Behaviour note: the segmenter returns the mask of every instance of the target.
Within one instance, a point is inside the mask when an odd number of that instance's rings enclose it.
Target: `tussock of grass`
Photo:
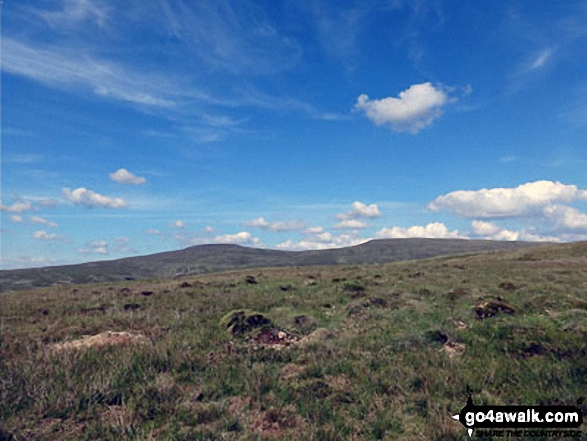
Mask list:
[[[224,273],[188,278],[183,282],[128,282],[43,289],[0,294],[0,430],[21,439],[229,439],[338,440],[345,439],[466,440],[466,431],[449,417],[465,404],[467,387],[472,388],[476,404],[537,404],[557,401],[572,405],[587,391],[587,338],[586,243],[539,249],[361,267],[286,268]],[[55,353],[54,345],[109,331],[124,331],[148,339],[147,345],[110,345]],[[268,345],[249,337],[264,326],[294,337],[289,345]],[[475,313],[483,304],[491,314]],[[246,275],[253,275],[257,284],[247,282]],[[243,334],[231,332],[237,325]]]

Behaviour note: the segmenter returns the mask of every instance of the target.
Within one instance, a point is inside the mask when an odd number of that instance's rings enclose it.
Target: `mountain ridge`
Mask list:
[[[272,267],[349,264],[354,265],[370,265],[456,254],[509,250],[546,245],[548,243],[489,241],[484,240],[408,238],[404,239],[375,239],[356,246],[318,250],[290,251],[247,247],[235,244],[205,244],[188,247],[180,250],[168,251],[147,255],[69,265],[7,270],[0,271],[0,292],[15,289],[30,289],[36,287],[142,279],[180,277],[237,269]]]

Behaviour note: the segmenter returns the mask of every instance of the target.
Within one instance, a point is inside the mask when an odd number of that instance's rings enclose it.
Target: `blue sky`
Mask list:
[[[318,249],[354,245],[375,238],[418,237],[566,241],[587,240],[587,7],[583,1],[464,1],[278,1],[95,0],[7,1],[2,5],[2,177],[1,200],[2,268],[54,265],[148,254],[205,243],[229,243],[288,250]]]

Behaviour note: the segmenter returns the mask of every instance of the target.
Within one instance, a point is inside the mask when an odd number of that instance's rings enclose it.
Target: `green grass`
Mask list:
[[[587,392],[587,244],[583,243],[466,257],[446,257],[384,265],[256,269],[185,278],[193,286],[183,288],[174,280],[123,282],[0,293],[0,430],[19,439],[60,439],[281,440],[390,440],[468,440],[464,427],[449,418],[465,405],[467,387],[473,389],[475,404],[516,404],[575,403]],[[54,352],[51,345],[109,330],[139,333],[147,337],[152,344]],[[227,317],[240,310],[267,317],[272,323],[264,327],[283,331],[291,338],[290,345],[268,344],[255,340],[262,327],[235,335],[227,330]],[[479,320],[473,308],[489,301],[504,303],[515,311]],[[245,282],[248,275],[256,277],[257,285]],[[140,305],[136,309],[124,309],[129,304]]]

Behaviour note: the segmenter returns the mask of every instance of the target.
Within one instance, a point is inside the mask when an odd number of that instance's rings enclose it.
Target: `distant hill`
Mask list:
[[[178,277],[236,269],[271,267],[323,265],[366,265],[387,263],[446,255],[475,253],[491,251],[508,250],[544,245],[543,243],[491,241],[455,239],[428,239],[411,238],[407,239],[389,239],[373,240],[357,246],[333,249],[305,251],[286,251],[252,248],[228,244],[214,244],[194,246],[181,250],[159,253],[150,255],[72,265],[0,271],[0,292],[17,289],[26,289],[47,286],[143,279]]]

